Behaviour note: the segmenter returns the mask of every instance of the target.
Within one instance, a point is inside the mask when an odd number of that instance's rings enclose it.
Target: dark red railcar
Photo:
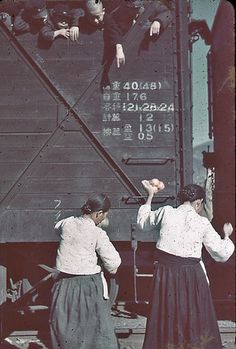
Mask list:
[[[214,168],[215,174],[215,179],[213,197],[213,210],[214,214],[213,223],[217,230],[221,233],[224,222],[231,222],[235,228],[235,100],[235,68],[234,64],[235,48],[234,26],[235,22],[234,11],[233,7],[230,1],[222,0],[219,5],[213,25],[212,30],[212,43],[207,57],[208,61],[209,107],[209,135],[213,138],[214,150],[212,153],[205,153],[203,160],[206,166]],[[213,297],[215,301],[220,318],[235,318],[234,308],[235,310],[235,256],[233,255],[227,263],[222,264],[209,262],[208,267],[211,279]],[[231,238],[235,241],[235,235]]]

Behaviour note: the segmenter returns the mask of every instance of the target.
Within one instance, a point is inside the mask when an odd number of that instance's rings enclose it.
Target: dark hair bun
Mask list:
[[[90,208],[88,204],[84,204],[81,208],[81,209],[84,215],[85,214],[90,214],[92,211],[91,206]]]
[[[102,194],[96,194],[89,198],[85,204],[81,207],[81,210],[83,214],[90,214],[94,212],[101,211],[106,212],[110,210],[111,204],[109,199],[106,194],[100,193]]]
[[[198,199],[202,199],[205,200],[205,193],[204,189],[200,186],[195,184],[191,184],[182,188],[178,194],[178,198],[181,203],[185,202],[187,201],[192,202]]]

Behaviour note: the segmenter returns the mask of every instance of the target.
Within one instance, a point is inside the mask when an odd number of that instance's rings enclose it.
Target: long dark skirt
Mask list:
[[[52,347],[54,349],[115,349],[119,348],[111,317],[111,312],[108,301],[103,299],[103,288],[100,274],[75,276],[71,277],[61,273],[52,290],[52,299],[50,315],[50,324]]]
[[[150,303],[150,312],[147,323],[147,326],[143,349],[222,349],[221,340],[216,317],[208,284],[204,273],[198,259],[194,258],[184,258],[175,256],[158,250],[155,266],[153,282]]]

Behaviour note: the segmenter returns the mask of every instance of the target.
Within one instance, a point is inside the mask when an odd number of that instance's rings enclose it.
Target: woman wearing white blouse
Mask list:
[[[222,345],[209,287],[201,265],[201,253],[203,245],[212,257],[219,262],[226,262],[233,253],[234,249],[234,244],[229,238],[233,230],[231,223],[224,224],[223,230],[225,235],[224,239],[215,231],[208,219],[199,215],[205,196],[205,192],[200,186],[192,184],[185,187],[180,191],[178,198],[182,204],[178,207],[164,206],[155,211],[150,210],[153,196],[161,189],[146,180],[141,182],[148,194],[146,204],[141,206],[138,212],[137,222],[142,229],[150,230],[157,228],[157,261],[155,265],[150,304],[150,309],[143,349],[192,348],[221,349]]]
[[[111,318],[111,312],[106,293],[106,286],[100,264],[99,258],[103,266],[110,273],[115,274],[121,262],[119,254],[109,239],[105,231],[98,226],[106,217],[111,205],[108,197],[103,194],[98,194],[88,199],[81,209],[83,215],[79,217],[70,217],[61,221],[56,224],[55,228],[60,231],[61,239],[57,253],[56,264],[56,268],[60,271],[59,276],[52,289],[52,299],[50,315],[50,325],[52,344],[52,349],[118,349],[118,344]]]

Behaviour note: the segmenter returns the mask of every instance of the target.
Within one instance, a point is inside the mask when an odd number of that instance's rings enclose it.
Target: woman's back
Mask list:
[[[199,215],[190,204],[186,203],[176,208],[169,206],[165,206],[153,211],[151,209],[151,205],[147,204],[141,206],[138,212],[137,222],[143,230],[157,229],[157,242],[156,247],[168,253],[183,257],[190,257],[201,258],[202,245],[204,245],[209,253],[216,261],[223,262],[227,261],[234,251],[234,245],[230,239],[221,239],[221,237],[215,230],[208,219]]]
[[[95,225],[94,221],[90,218],[85,216],[81,217],[70,217],[59,222],[56,226],[56,228],[61,230],[61,241],[58,250],[56,264],[57,269],[63,272],[72,274],[83,275],[99,273],[101,269],[100,265],[98,265],[98,260],[97,253],[103,261],[105,267],[108,271],[117,268],[120,263],[120,258],[118,253],[110,241],[105,231]]]
[[[160,237],[157,242],[157,247],[169,253],[184,257],[195,257],[200,258],[201,256],[202,243],[204,238],[204,234],[208,226],[208,222],[207,219],[200,216],[195,212],[191,206],[184,205],[180,205],[177,209],[167,205],[164,209],[164,213],[162,219],[160,223]]]

